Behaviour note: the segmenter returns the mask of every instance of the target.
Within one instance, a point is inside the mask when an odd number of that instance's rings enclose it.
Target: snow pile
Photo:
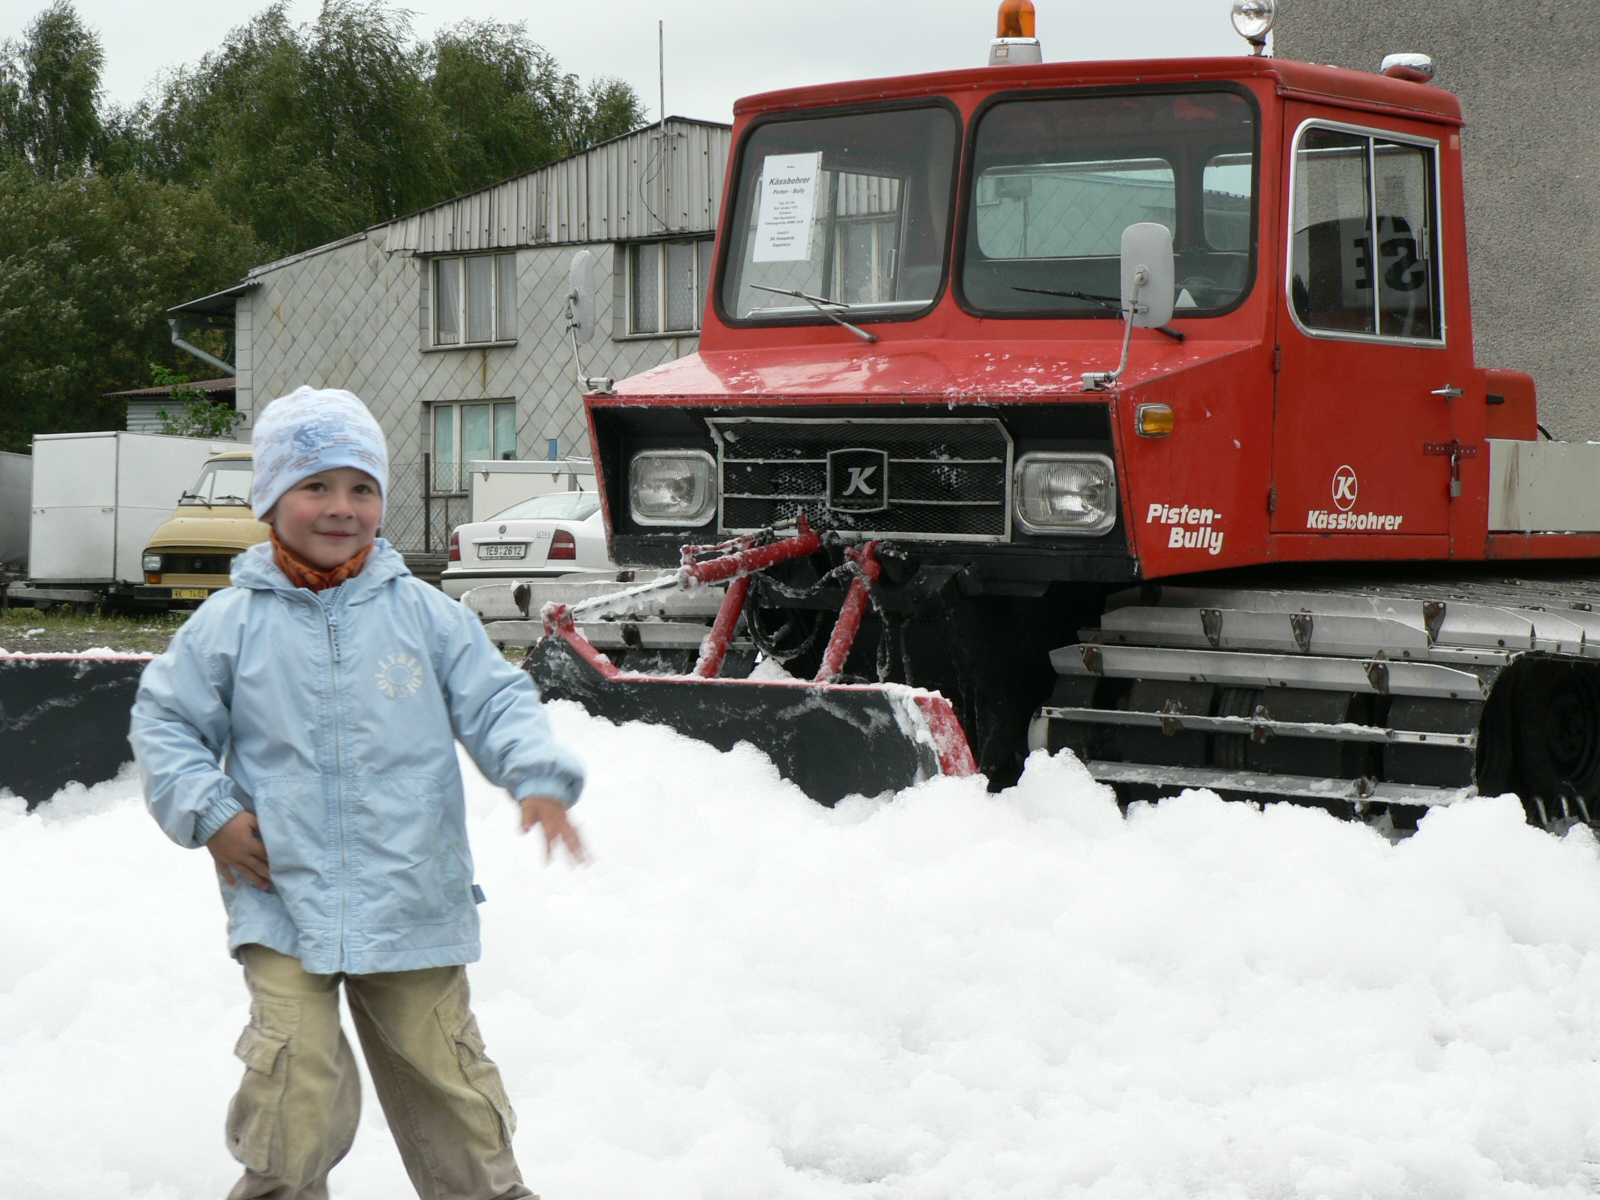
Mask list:
[[[853,801],[831,812],[808,803],[751,751],[721,754],[656,728],[614,727],[557,704],[556,723],[592,767],[591,789],[576,813],[596,858],[587,869],[542,865],[542,843],[516,836],[506,798],[475,779],[468,797],[485,905],[486,960],[473,969],[476,1009],[519,1113],[518,1151],[530,1185],[548,1200],[1020,1197],[1575,1197],[1593,1194],[1600,1167],[1600,854],[1587,831],[1559,840],[1526,827],[1513,801],[1477,801],[1429,816],[1416,836],[1395,846],[1368,830],[1283,805],[1262,811],[1193,793],[1122,816],[1073,760],[1036,758],[1019,786],[995,798],[970,781],[938,780],[885,803]],[[206,857],[165,843],[126,779],[87,792],[71,788],[34,817],[0,805],[0,1199],[216,1198],[237,1175],[219,1131],[240,1066],[227,1054],[247,1013],[237,969],[220,949],[221,917]],[[377,1200],[411,1194],[370,1092],[361,1137],[333,1181],[341,1200]]]

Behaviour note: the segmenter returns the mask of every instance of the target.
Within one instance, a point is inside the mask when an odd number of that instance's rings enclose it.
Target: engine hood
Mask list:
[[[156,529],[148,543],[148,548],[212,548],[241,550],[268,539],[270,531],[268,526],[255,520],[249,509],[235,505],[214,507],[186,506]]]
[[[1084,372],[1114,369],[1120,347],[1102,339],[1071,342],[997,344],[995,338],[978,341],[896,341],[857,351],[849,347],[805,346],[698,352],[619,382],[612,403],[700,400],[718,404],[780,398],[817,402],[870,399],[961,401],[1091,398],[1106,394],[1085,392],[1080,381]],[[1180,344],[1152,331],[1136,330],[1127,368],[1116,390],[1124,390],[1235,354],[1254,345],[1251,341],[1188,340]]]

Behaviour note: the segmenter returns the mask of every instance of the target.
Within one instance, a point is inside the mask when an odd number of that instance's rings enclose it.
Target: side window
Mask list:
[[[1436,241],[1438,227],[1433,148],[1351,131],[1312,126],[1302,131],[1296,153],[1291,258],[1291,301],[1300,324],[1314,331],[1432,340],[1440,338]]]

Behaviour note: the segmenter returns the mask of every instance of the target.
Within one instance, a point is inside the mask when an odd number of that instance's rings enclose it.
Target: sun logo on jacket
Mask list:
[[[377,677],[378,687],[391,698],[403,698],[414,694],[422,687],[423,673],[421,663],[402,652],[392,652],[380,662]]]

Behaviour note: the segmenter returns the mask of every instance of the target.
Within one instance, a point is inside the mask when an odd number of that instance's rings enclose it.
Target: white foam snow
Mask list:
[[[520,1115],[517,1149],[530,1185],[548,1200],[1059,1198],[1573,1198],[1594,1194],[1600,1156],[1600,854],[1587,831],[1560,840],[1526,827],[1514,800],[1478,800],[1437,812],[1401,844],[1306,809],[1245,807],[1193,792],[1123,816],[1073,760],[1036,757],[1018,787],[990,797],[974,781],[938,780],[886,802],[851,800],[832,812],[810,804],[747,748],[725,755],[657,728],[611,726],[558,703],[552,715],[592,770],[589,792],[575,814],[595,856],[590,867],[545,866],[540,841],[517,836],[505,796],[469,775],[470,820],[485,904],[486,959],[472,970],[478,1016]],[[247,1012],[237,968],[227,956],[208,857],[166,843],[125,777],[95,789],[70,788],[33,816],[0,800],[0,1197],[4,1200],[197,1200],[222,1196],[237,1173],[221,1142],[222,1115],[241,1068],[228,1053]],[[332,1179],[341,1200],[386,1200],[411,1194],[370,1092],[361,1137]]]

